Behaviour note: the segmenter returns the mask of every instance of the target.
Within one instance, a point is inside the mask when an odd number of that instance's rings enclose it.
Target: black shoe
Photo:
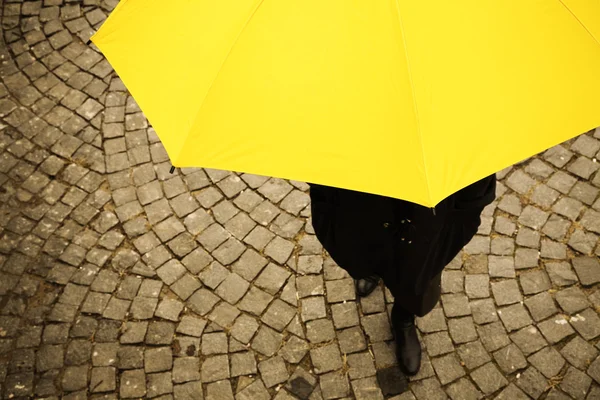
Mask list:
[[[355,284],[356,292],[359,297],[365,297],[372,293],[376,288],[378,286],[380,279],[377,275],[373,275],[362,279],[355,280]]]
[[[421,361],[421,346],[418,338],[413,316],[408,319],[394,318],[394,308],[392,311],[392,324],[396,341],[396,354],[400,369],[408,376],[414,376],[419,372]]]

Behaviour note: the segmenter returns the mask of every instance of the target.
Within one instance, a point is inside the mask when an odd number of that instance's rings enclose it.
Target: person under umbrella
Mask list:
[[[368,296],[377,286],[380,280],[387,286],[394,297],[391,319],[397,346],[397,356],[400,368],[406,375],[414,375],[419,371],[421,360],[421,349],[415,326],[415,316],[422,317],[431,311],[440,299],[441,274],[444,268],[476,234],[481,221],[480,216],[484,208],[495,200],[496,177],[492,175],[468,186],[446,198],[433,209],[405,201],[389,197],[309,183],[313,227],[317,237],[334,261],[354,278],[358,296]]]

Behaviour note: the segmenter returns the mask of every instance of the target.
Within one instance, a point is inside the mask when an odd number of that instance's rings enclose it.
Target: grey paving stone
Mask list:
[[[416,322],[417,326],[421,332],[426,333],[431,333],[446,330],[448,329],[444,314],[444,312],[441,308],[433,309],[433,310],[422,318],[416,318]]]
[[[516,241],[517,245],[526,247],[531,248],[539,248],[540,242],[540,232],[524,227],[520,227],[517,234]]]
[[[214,306],[220,299],[210,291],[204,288],[202,288],[197,291],[190,297],[188,299],[186,303],[189,308],[193,311],[201,315],[206,315]]]
[[[463,249],[466,253],[471,255],[486,254],[490,254],[490,238],[484,236],[476,235]]]
[[[589,376],[575,368],[569,367],[563,379],[560,384],[560,388],[575,399],[584,399],[589,390],[592,380]]]
[[[470,302],[470,305],[474,322],[478,324],[482,324],[496,321],[499,319],[497,313],[496,308],[492,299],[484,299],[480,300],[475,300]]]
[[[279,299],[275,299],[271,304],[263,316],[262,321],[273,328],[281,332],[290,322],[296,313],[295,309]]]
[[[261,375],[261,377],[266,387],[271,387],[284,382],[289,378],[289,374],[286,367],[284,360],[281,356],[278,356],[262,361],[258,363],[258,369]]]
[[[355,300],[356,296],[353,279],[347,278],[345,279],[335,280],[331,280],[326,282],[327,295],[327,301],[330,303],[335,303],[345,301]]]
[[[121,398],[136,398],[143,397],[146,393],[146,376],[143,370],[137,369],[139,370],[130,370],[122,372],[120,376],[120,388],[119,393]]]
[[[448,320],[449,331],[453,341],[458,344],[470,342],[475,340],[478,338],[474,323],[472,317],[466,317],[462,318],[457,318]]]
[[[291,274],[287,270],[272,263],[269,263],[258,277],[254,283],[258,287],[273,295],[279,291]]]
[[[572,190],[569,195],[574,198],[582,202],[587,205],[592,205],[598,196],[600,190],[585,182],[580,182],[576,183],[576,184]]]
[[[307,297],[313,295],[324,295],[325,291],[323,277],[319,275],[305,275],[303,276],[299,276],[295,279],[295,283],[297,290],[297,294],[299,298]]]
[[[224,280],[217,288],[215,291],[215,293],[229,303],[234,304],[238,302],[244,295],[248,289],[250,285],[248,282],[238,275],[234,273],[230,273]]]
[[[262,324],[257,333],[252,341],[251,348],[268,357],[273,355],[280,349],[283,339],[283,335],[272,329]]]
[[[35,368],[37,372],[44,372],[49,370],[63,367],[63,363],[64,351],[62,346],[58,345],[44,345],[38,349],[35,358]],[[19,362],[15,359],[17,358],[17,354],[13,352],[13,356],[12,363]]]
[[[552,214],[543,228],[542,231],[544,234],[555,240],[562,240],[566,235],[569,229],[572,225],[570,221],[555,214]]]
[[[536,186],[530,199],[536,204],[544,208],[548,208],[551,207],[561,194],[559,192],[543,184]]]
[[[600,168],[597,164],[593,162],[589,159],[583,156],[580,156],[572,163],[567,167],[568,171],[584,179],[589,179],[592,174]]]
[[[591,377],[598,383],[600,380],[600,358],[596,358],[589,366],[587,370],[587,374]]]
[[[203,284],[209,288],[214,290],[216,288],[231,274],[229,270],[222,265],[218,261],[214,261],[207,267],[202,270],[198,275]]]
[[[510,340],[501,322],[497,321],[486,325],[477,326],[477,331],[482,342],[485,347],[488,351],[492,352],[501,348],[509,344]]]
[[[524,303],[534,320],[538,322],[551,316],[555,314],[559,311],[554,302],[551,295],[547,292],[543,292],[534,296],[527,298]]]
[[[361,329],[355,326],[351,328],[345,329],[337,332],[337,336],[340,349],[343,353],[347,354],[365,350],[367,347],[366,339]]]
[[[114,391],[116,388],[116,368],[112,367],[98,367],[92,369],[91,374],[91,378],[90,382],[91,392],[105,392]]]
[[[339,329],[355,326],[359,324],[359,319],[357,310],[355,302],[347,302],[345,303],[340,303],[332,305],[331,309],[333,321],[336,328]]]
[[[557,316],[548,319],[538,324],[538,327],[548,342],[552,344],[557,343],[576,332],[573,329],[565,318],[561,316]]]
[[[218,355],[205,359],[201,366],[201,379],[203,383],[215,382],[222,379],[226,379],[230,377],[229,362],[227,355]]]
[[[451,317],[470,315],[471,313],[467,296],[463,294],[447,294],[442,296],[442,303],[446,316]]]
[[[260,316],[264,310],[273,299],[273,296],[259,289],[252,285],[249,290],[241,301],[238,305],[238,307],[240,310],[249,312],[257,316]]]
[[[508,385],[508,381],[506,379],[496,367],[492,363],[488,363],[483,366],[472,372],[471,376],[479,388],[484,394],[488,395],[495,392],[500,389]]]
[[[289,380],[285,386],[287,390],[302,399],[308,399],[311,394],[314,390],[318,382],[317,379],[303,368],[302,367],[298,367],[289,379]]]
[[[378,313],[365,316],[361,317],[361,323],[365,332],[369,339],[371,343],[375,342],[391,340],[393,337],[392,329],[387,313]]]
[[[466,399],[473,400],[482,399],[483,395],[468,379],[463,378],[448,386],[446,390],[451,399]]]
[[[464,291],[464,274],[462,271],[444,270],[442,274],[442,280],[441,284],[443,293],[460,293]]]
[[[498,208],[512,215],[519,216],[522,210],[521,202],[517,196],[512,194],[504,195],[500,200],[498,204]]]
[[[524,354],[526,356],[535,352],[548,345],[547,343],[539,331],[539,330],[532,326],[531,326],[520,329],[519,331],[510,334],[510,338],[519,348]]]
[[[590,363],[598,356],[598,350],[593,346],[579,336],[576,336],[569,341],[560,351],[561,355],[571,364],[578,369],[585,370]]]
[[[557,375],[561,370],[565,364],[565,361],[558,351],[551,347],[545,347],[545,348],[534,354],[528,357],[528,361],[542,373],[547,378],[551,378]]]
[[[330,399],[341,398],[349,395],[350,391],[350,387],[347,375],[346,375],[336,371],[321,375],[319,378],[319,385],[324,399]]]
[[[149,319],[153,317],[156,308],[159,300],[155,298],[136,296],[131,303],[131,313],[134,319]]]
[[[323,296],[313,296],[301,300],[301,312],[302,320],[305,322],[316,319],[326,317],[325,301]]]
[[[508,218],[501,216],[495,218],[494,226],[494,230],[499,233],[504,235],[511,236],[515,233],[516,229],[516,224]]]
[[[515,259],[511,256],[488,256],[488,262],[489,276],[492,278],[515,278]]]
[[[248,281],[252,281],[259,273],[268,263],[268,260],[252,249],[247,249],[238,260],[234,263],[232,267],[232,271],[236,273]]]
[[[307,342],[301,339],[294,335],[292,335],[281,349],[280,353],[283,358],[289,363],[296,364],[300,362],[305,356],[309,349]]]
[[[263,383],[260,379],[256,379],[256,380],[241,390],[240,391],[238,386],[238,392],[236,395],[236,399],[245,400],[256,399],[260,400],[265,399],[270,399],[271,397],[268,391]],[[281,391],[278,393],[285,393],[285,391]],[[214,396],[216,394],[210,393]]]
[[[573,286],[559,291],[555,294],[555,298],[560,307],[566,312],[570,314],[581,311],[589,306],[589,302],[587,298],[582,290],[578,288]]]
[[[368,377],[366,378],[358,379],[351,382],[352,389],[354,393],[357,400],[368,399],[382,399],[384,398],[377,381],[375,377]]]
[[[201,287],[200,283],[190,274],[185,274],[178,280],[174,284],[169,287],[177,296],[183,300],[187,300],[195,291]]]
[[[518,222],[532,229],[536,230],[540,230],[545,224],[549,217],[549,213],[542,210],[536,207],[532,206],[526,206],[523,210],[518,219]],[[561,201],[559,199],[558,205]]]
[[[572,260],[573,266],[581,283],[587,286],[592,285],[600,281],[600,264],[597,258],[593,257],[577,257]]]
[[[342,361],[337,343],[331,344],[316,348],[310,350],[310,356],[316,373],[321,374],[336,370],[342,367]]]
[[[321,273],[323,266],[324,261],[322,256],[318,255],[303,255],[298,257],[298,261],[297,272],[301,274],[314,274]]]
[[[567,248],[565,244],[559,243],[551,240],[543,239],[541,242],[541,247],[540,254],[542,258],[559,259],[566,259],[566,254]]]
[[[519,281],[523,290],[523,293],[526,295],[534,294],[549,290],[551,287],[551,283],[549,278],[547,274],[543,271],[532,271],[524,273],[519,276]]]
[[[586,230],[597,233],[600,233],[600,212],[590,209],[586,209],[580,221],[581,224]]]
[[[174,351],[174,355],[178,357],[188,356],[191,357],[195,357],[199,356],[200,342],[200,338],[188,336],[177,335],[173,341],[172,346]]]
[[[309,321],[306,325],[307,339],[312,343],[321,343],[330,341],[335,338],[335,333],[334,329],[333,324],[330,320],[326,319],[319,319],[317,320]]]
[[[235,320],[240,314],[239,310],[225,302],[219,303],[208,316],[209,320],[224,328],[229,329],[232,327]]]
[[[149,348],[145,350],[144,357],[144,368],[146,373],[158,372],[170,370],[173,364],[173,360],[172,351],[170,347],[159,347],[155,348]]]
[[[551,262],[545,264],[546,270],[552,283],[557,286],[568,286],[577,283],[578,279],[577,276],[571,267],[568,262],[561,261],[557,262]]]
[[[515,304],[498,310],[498,314],[508,332],[512,332],[513,331],[527,326],[533,322],[526,309],[522,304]]]
[[[515,382],[517,386],[530,396],[534,398],[539,398],[548,388],[547,382],[544,378],[542,374],[533,367],[529,367],[523,373],[519,375]]]
[[[423,341],[427,350],[427,353],[432,357],[438,356],[452,352],[455,350],[453,343],[448,333],[444,331],[430,334],[423,337]]]
[[[376,373],[375,366],[371,354],[367,352],[357,353],[351,354],[347,356],[347,361],[349,369],[348,373],[351,380],[363,378],[375,375]]]
[[[255,355],[251,352],[242,352],[240,353],[236,353],[231,355],[231,376],[235,377],[243,375],[249,375],[257,373],[257,365]]]
[[[174,383],[181,383],[199,380],[200,378],[200,366],[198,358],[192,357],[179,357],[174,359],[173,364],[172,374],[172,378]],[[177,389],[175,389],[175,393],[177,393]]]
[[[470,274],[465,276],[465,291],[469,299],[486,298],[490,296],[489,280],[489,276],[486,274]]]
[[[281,211],[274,205],[270,201],[266,200],[257,206],[250,212],[249,216],[259,224],[263,226],[266,226],[272,222],[278,215]]]
[[[568,242],[568,245],[575,250],[585,255],[591,255],[598,241],[598,236],[592,233],[585,232],[585,231],[580,229],[576,229],[571,235]]]
[[[570,322],[571,324],[583,338],[589,341],[594,339],[600,335],[600,319],[595,311],[589,308],[582,312],[575,315],[571,317]]]
[[[526,368],[528,365],[527,361],[519,348],[514,344],[512,343],[507,346],[493,353],[493,357],[497,364],[504,373],[506,375],[511,374],[519,370]]]
[[[465,372],[459,361],[457,356],[453,353],[447,355],[433,359],[432,360],[432,364],[441,383],[443,385],[447,384],[461,377],[465,376]]]
[[[506,400],[510,399],[515,400],[526,400],[531,398],[524,393],[524,392],[512,383],[510,383],[494,400]]]
[[[153,321],[149,323],[145,341],[147,344],[160,345],[168,345],[172,343],[173,339],[173,335],[175,331],[175,324],[170,322],[162,321]]]
[[[255,319],[245,314],[241,314],[236,320],[231,330],[231,335],[242,343],[247,344],[251,339],[258,328],[259,324]]]
[[[202,355],[222,354],[227,353],[228,347],[227,339],[227,335],[223,332],[217,332],[213,333],[205,333],[202,337]]]
[[[236,239],[231,237],[218,247],[211,255],[220,262],[225,265],[230,265],[239,258],[246,249],[245,245]]]
[[[117,356],[118,360],[117,365],[119,369],[138,369],[144,367],[144,348],[140,346],[121,346],[118,350]]]
[[[139,343],[143,342],[147,331],[148,322],[144,321],[140,322],[129,321],[129,322],[124,323],[124,325],[120,339],[121,344],[128,344]]]
[[[429,378],[418,381],[414,383],[411,389],[417,399],[418,400],[432,399],[437,400],[447,400],[447,395],[442,389],[439,381],[435,378]]]
[[[497,305],[499,306],[513,304],[522,301],[522,296],[519,289],[518,285],[515,279],[511,279],[502,281],[498,282],[491,283],[492,292]]]

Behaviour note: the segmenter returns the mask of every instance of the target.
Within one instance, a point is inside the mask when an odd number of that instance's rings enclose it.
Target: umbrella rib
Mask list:
[[[261,7],[265,0],[259,0],[259,1],[246,20],[243,25],[233,42],[222,62],[217,72],[211,82],[207,90],[205,95],[200,104],[196,113],[196,114],[192,120],[192,127],[197,119],[203,107],[205,101],[212,89],[214,84],[219,76],[224,66],[237,43],[251,20],[260,7]],[[181,147],[177,158],[181,155],[187,144],[188,135],[186,139]],[[175,162],[172,163],[175,165]]]
[[[412,92],[413,104],[416,120],[418,141],[419,141],[422,157],[428,197],[429,202],[433,204],[429,178],[427,168],[426,156],[425,153],[424,146],[421,134],[421,127],[417,103],[416,96],[416,92],[409,60],[407,47],[404,27],[401,15],[399,0],[394,0],[396,5],[396,10],[400,28],[404,50],[410,86]]]
[[[567,6],[563,0],[558,0],[558,1],[575,19],[591,37],[599,46],[600,44],[600,38],[595,37],[594,35],[587,27],[571,9]]]

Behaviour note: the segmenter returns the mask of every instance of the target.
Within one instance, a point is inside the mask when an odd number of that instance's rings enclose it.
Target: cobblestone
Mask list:
[[[0,181],[2,185],[0,221],[0,376],[3,397],[28,398],[211,398],[244,399],[331,398],[458,399],[547,397],[582,399],[600,397],[600,367],[596,342],[600,336],[599,245],[600,223],[598,155],[600,137],[596,129],[498,173],[497,203],[485,208],[477,235],[443,272],[441,305],[416,322],[424,348],[421,373],[407,381],[398,369],[389,314],[394,299],[382,284],[369,297],[357,299],[352,278],[325,253],[311,225],[307,183],[213,169],[183,168],[171,173],[167,152],[136,102],[96,48],[85,43],[117,3],[92,0],[4,2],[2,43],[7,42],[0,74]]]

